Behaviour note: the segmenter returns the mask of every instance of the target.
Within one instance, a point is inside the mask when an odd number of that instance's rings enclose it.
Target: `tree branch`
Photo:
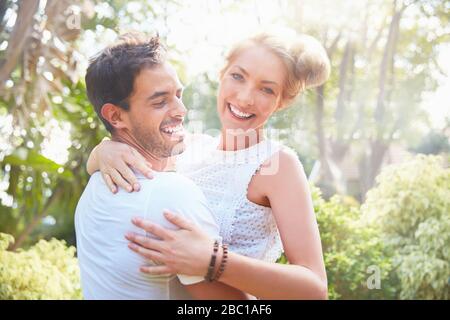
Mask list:
[[[0,91],[3,90],[6,81],[15,67],[20,56],[28,42],[28,36],[32,30],[33,18],[39,6],[39,0],[28,0],[24,1],[20,1],[17,15],[17,19],[10,37],[8,47],[5,55],[7,58],[0,66]]]
[[[20,234],[16,242],[7,250],[14,251],[20,247],[25,240],[30,234],[42,219],[46,215],[53,204],[62,194],[64,190],[60,185],[55,186],[55,191],[46,202],[41,212],[34,217],[31,223],[27,225],[26,229]]]

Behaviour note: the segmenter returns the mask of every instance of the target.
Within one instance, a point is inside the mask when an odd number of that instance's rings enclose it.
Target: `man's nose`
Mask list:
[[[174,107],[172,110],[172,114],[171,115],[175,117],[183,117],[186,115],[187,111],[187,109],[184,104],[181,98],[180,99],[176,99]]]

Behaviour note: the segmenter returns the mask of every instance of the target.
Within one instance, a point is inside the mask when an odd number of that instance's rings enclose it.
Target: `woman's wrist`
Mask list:
[[[225,270],[227,264],[228,256],[228,246],[227,244],[223,244],[221,249],[222,256],[221,254],[220,264],[218,264],[218,268],[215,274],[214,280],[217,282]]]
[[[205,278],[208,282],[212,282],[214,278],[215,271],[217,263],[217,257],[220,245],[219,246],[219,241],[216,239],[214,242],[213,249],[213,253],[211,254],[210,261],[207,272]]]
[[[87,169],[88,174],[91,175],[97,170],[98,170],[98,165],[97,160],[98,162],[97,155],[97,149],[99,145],[96,145],[92,150],[88,158],[86,167]]]
[[[216,240],[212,246],[211,248],[209,264],[207,268],[207,270],[205,274],[205,280],[211,282],[215,280],[216,280],[219,271],[221,266],[223,263],[223,245],[220,245],[219,241]]]
[[[224,272],[227,264],[228,258],[228,245],[226,244],[219,245],[217,239],[214,243],[207,270],[205,277],[204,275],[206,281],[210,282],[214,281],[218,281]]]
[[[215,279],[221,263],[223,258],[223,249],[221,244],[219,247],[219,249],[217,255],[216,265],[215,266],[213,275],[214,279]]]

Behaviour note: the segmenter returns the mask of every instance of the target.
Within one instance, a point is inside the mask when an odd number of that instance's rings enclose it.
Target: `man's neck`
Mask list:
[[[169,158],[162,158],[155,155],[150,151],[143,147],[132,135],[127,132],[117,132],[112,134],[112,140],[124,143],[132,147],[140,153],[145,159],[148,162],[152,165],[152,170],[157,171],[165,171],[172,170],[173,165],[173,160]]]

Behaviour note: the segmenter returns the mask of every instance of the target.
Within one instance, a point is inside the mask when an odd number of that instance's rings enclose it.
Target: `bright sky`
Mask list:
[[[425,100],[422,106],[430,113],[430,119],[434,127],[439,128],[443,128],[445,124],[445,119],[448,118],[450,119],[450,44],[448,44],[441,49],[438,60],[439,65],[446,74],[445,76],[441,76],[439,80],[439,87],[433,92],[427,93],[425,96]]]

